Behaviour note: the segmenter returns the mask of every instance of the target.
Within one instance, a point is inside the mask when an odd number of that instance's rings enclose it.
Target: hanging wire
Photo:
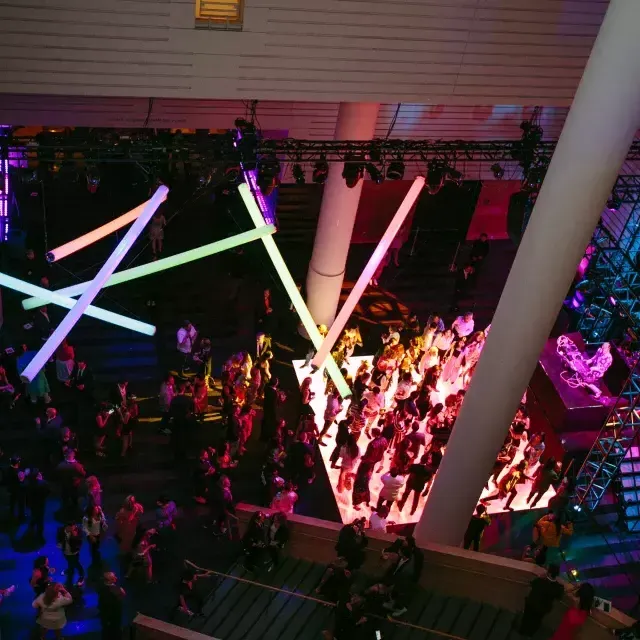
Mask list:
[[[402,103],[398,103],[395,113],[391,121],[389,128],[385,137],[385,139],[389,139],[390,136],[393,131],[394,128],[402,105]]]

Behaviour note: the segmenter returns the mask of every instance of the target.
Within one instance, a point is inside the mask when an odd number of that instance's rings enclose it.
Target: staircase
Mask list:
[[[221,576],[202,609],[203,615],[190,620],[180,612],[176,613],[173,622],[221,640],[317,640],[324,629],[331,629],[333,624],[333,604],[322,600],[314,592],[326,568],[324,565],[287,557],[270,573],[257,576],[246,571],[240,564],[233,565],[226,576]],[[371,630],[371,638],[375,638],[378,630],[382,640],[437,640],[443,638],[478,640],[520,640],[521,636],[512,629],[516,614],[487,605],[461,598],[451,597],[419,589],[412,599],[406,614],[399,621],[390,621],[386,617],[370,615],[366,631]],[[541,640],[551,635],[546,629],[533,638]]]
[[[313,184],[298,185],[294,184],[284,184],[279,187],[276,211],[278,223],[278,232],[275,237],[277,243],[281,249],[289,245],[306,245],[310,247],[313,241],[317,224],[323,192],[323,185]]]
[[[640,532],[640,447],[636,446],[631,446],[627,452],[620,466],[619,473],[620,481],[616,487],[620,489],[616,492],[620,509],[621,521],[625,523],[626,527],[629,532]]]

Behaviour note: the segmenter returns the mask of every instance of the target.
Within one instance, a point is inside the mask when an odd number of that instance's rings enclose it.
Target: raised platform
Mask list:
[[[597,400],[584,388],[571,388],[560,375],[565,369],[563,362],[557,352],[557,338],[549,338],[542,352],[530,384],[532,390],[545,409],[548,420],[555,431],[561,433],[567,431],[599,431],[609,411],[607,402],[612,396],[602,381],[600,386],[603,392],[601,399]],[[569,336],[580,349],[584,351],[584,343],[579,333],[569,334]]]
[[[352,491],[337,492],[339,469],[331,469],[330,457],[334,448],[337,429],[336,420],[329,431],[329,438],[324,439],[328,446],[319,448],[325,468],[327,472],[336,502],[343,522],[352,522],[355,518],[364,516],[369,518],[372,510],[363,504],[360,510],[354,510],[351,501]],[[299,382],[310,375],[313,380],[311,388],[315,395],[311,403],[316,415],[316,423],[320,429],[323,424],[323,417],[326,404],[326,397],[324,393],[325,384],[321,371],[312,375],[309,368],[302,368],[304,360],[296,360],[292,363]],[[416,523],[428,498],[420,497],[416,513],[411,517],[409,500],[402,512],[398,510],[397,502],[391,509],[389,521],[398,524]],[[530,482],[518,486],[518,494],[512,504],[514,511],[522,511],[530,509],[525,501],[530,493]],[[441,382],[431,400],[432,404],[443,402],[446,396],[457,391],[460,386]],[[382,488],[381,473],[374,472],[370,482],[371,504],[374,505]],[[363,360],[372,361],[372,356],[353,356],[346,368],[353,377]],[[503,513],[505,500],[495,500],[488,503],[489,514]],[[396,382],[395,378],[386,393],[386,407],[392,406]],[[537,509],[544,508],[555,493],[555,489],[550,489],[537,504]],[[389,470],[393,452],[386,452],[383,464],[383,473]],[[481,498],[485,498],[497,491],[494,483],[489,481],[488,488],[483,491]],[[362,455],[369,441],[362,433],[358,444]],[[512,463],[516,464],[523,458],[524,442]],[[338,417],[338,421],[344,417],[349,405],[349,401],[344,403],[343,411]],[[425,432],[427,444],[431,441],[431,435],[426,433],[424,421],[421,425],[421,431]],[[535,473],[537,466],[527,471],[531,475]],[[504,469],[503,474],[507,473],[508,469]]]

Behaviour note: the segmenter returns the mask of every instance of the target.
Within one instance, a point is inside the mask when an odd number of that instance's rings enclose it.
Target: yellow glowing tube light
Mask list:
[[[47,253],[47,260],[50,262],[55,262],[92,244],[134,221],[139,217],[148,201],[142,204],[104,225],[57,248]]]
[[[262,241],[299,317],[315,348],[320,349],[323,339],[297,287],[295,282],[288,269],[272,236],[264,236]],[[256,228],[262,227],[266,224],[254,197],[246,183],[239,185],[238,190],[246,206]],[[351,392],[339,368],[331,356],[326,359],[327,370],[340,394],[344,398],[350,397]]]

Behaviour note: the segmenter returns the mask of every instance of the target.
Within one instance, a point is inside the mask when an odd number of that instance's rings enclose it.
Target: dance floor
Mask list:
[[[351,503],[351,490],[346,490],[341,493],[337,492],[339,469],[331,469],[330,457],[335,445],[335,437],[337,430],[337,421],[343,418],[350,402],[346,400],[342,412],[329,430],[329,437],[324,440],[328,446],[319,448],[343,522],[346,523],[362,516],[370,517],[371,509],[363,504],[360,510],[355,510]],[[326,404],[325,385],[322,372],[312,374],[309,367],[303,368],[304,360],[296,360],[292,362],[299,383],[310,375],[313,379],[311,388],[315,395],[311,403],[316,415],[316,424],[320,430],[324,422],[323,417]],[[412,497],[407,501],[402,512],[398,511],[397,502],[393,505],[388,521],[398,524],[417,522],[427,499],[421,496],[416,513],[412,517],[410,513]],[[375,505],[382,486],[381,475],[389,470],[392,454],[386,453],[382,473],[375,472],[370,482],[371,504]],[[528,481],[518,486],[518,494],[511,506],[516,511],[523,511],[528,509],[526,502],[532,483]],[[431,400],[433,404],[444,401],[445,397],[459,389],[459,382],[453,384],[441,382]],[[353,377],[364,359],[371,362],[373,356],[352,356],[346,368]],[[504,512],[505,499],[488,502],[488,512],[492,514]],[[387,407],[392,406],[396,381],[395,377],[386,393]],[[545,508],[555,491],[552,487],[538,503],[537,508]],[[489,481],[488,488],[483,491],[481,498],[485,498],[497,491],[494,483]],[[358,443],[362,455],[365,450],[369,440],[363,433]],[[516,464],[522,459],[525,443],[522,443],[512,464]],[[535,473],[537,466],[527,472],[531,476]],[[427,445],[432,436],[426,433]],[[421,431],[426,428],[423,422]],[[508,473],[506,468],[502,474]]]

